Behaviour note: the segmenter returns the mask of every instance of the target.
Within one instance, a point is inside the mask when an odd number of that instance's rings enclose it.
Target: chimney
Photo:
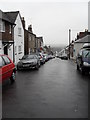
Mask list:
[[[77,38],[76,38],[78,41],[79,37],[79,33],[77,33]]]
[[[85,35],[88,35],[88,29],[85,29]]]
[[[32,30],[32,25],[29,25],[28,27],[28,31],[32,33],[33,33]]]
[[[20,18],[22,19],[23,28],[25,29],[25,22],[24,17]]]

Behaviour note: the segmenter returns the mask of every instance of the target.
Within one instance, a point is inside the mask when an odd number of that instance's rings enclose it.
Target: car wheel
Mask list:
[[[36,65],[36,70],[40,69],[39,68],[39,64]]]
[[[13,70],[13,72],[10,79],[11,85],[14,81],[15,83],[16,78],[16,74]]]
[[[18,65],[17,68],[18,71],[21,70],[21,69]]]
[[[79,66],[77,64],[77,70],[79,70]]]
[[[82,75],[85,75],[85,69],[84,71],[83,67],[81,67],[81,71]]]

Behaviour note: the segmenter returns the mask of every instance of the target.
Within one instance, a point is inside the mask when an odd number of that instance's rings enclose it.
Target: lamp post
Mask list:
[[[71,36],[71,29],[69,29],[69,60],[70,58],[70,48]]]

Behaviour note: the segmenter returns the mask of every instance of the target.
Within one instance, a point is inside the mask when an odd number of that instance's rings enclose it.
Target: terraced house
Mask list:
[[[28,54],[32,53],[36,53],[36,48],[37,50],[36,45],[37,47],[36,42],[36,36],[32,31],[32,27],[30,26],[32,25],[28,26],[28,30],[24,29],[24,49],[25,55]]]
[[[15,63],[16,65],[19,60],[20,59],[21,59],[24,54],[24,30],[22,22],[22,19],[19,11],[12,11],[10,12],[5,12],[6,15],[9,16],[10,20],[11,18],[12,23],[16,24],[15,25],[14,30],[14,51],[15,59]]]
[[[32,25],[30,25],[28,26],[28,30],[26,30],[25,26],[26,28],[25,24],[25,20],[23,16],[22,18],[22,20],[24,31],[24,53],[25,55],[28,54],[34,53],[41,52],[41,51],[43,47],[43,37],[37,37],[35,33],[34,35],[32,28]]]
[[[22,18],[19,11],[15,11],[5,12],[0,11],[0,54],[5,54],[9,56],[13,61],[16,65],[18,63],[19,59],[21,59],[24,55],[25,54],[35,53],[40,52],[43,50],[43,37],[37,37],[36,34],[33,33],[32,29],[32,25],[30,25],[28,26],[28,30],[25,29],[25,21],[23,16]]]
[[[4,54],[8,55],[14,62],[14,30],[15,24],[14,23],[9,17],[6,13],[0,10],[0,54]]]

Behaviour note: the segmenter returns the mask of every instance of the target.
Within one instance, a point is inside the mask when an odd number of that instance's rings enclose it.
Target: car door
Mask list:
[[[5,63],[5,65],[3,65],[2,70],[2,79],[4,80],[10,78],[12,73],[11,68],[12,67],[10,67],[12,63],[11,62],[7,56],[2,56],[3,60]]]
[[[77,63],[80,68],[82,64],[82,50],[80,50],[77,57]]]
[[[2,63],[2,57],[0,55],[0,83],[2,83],[2,68],[3,64],[2,66],[3,61]]]
[[[2,83],[6,78],[7,80],[7,69],[6,64],[3,58],[2,59]]]

